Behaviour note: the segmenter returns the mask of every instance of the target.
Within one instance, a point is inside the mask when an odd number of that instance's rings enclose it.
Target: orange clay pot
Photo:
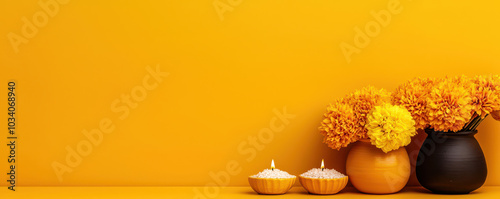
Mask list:
[[[349,177],[352,184],[357,190],[364,193],[377,194],[388,194],[400,191],[407,184],[410,174],[410,164],[408,155],[404,147],[385,153],[380,149],[371,144],[369,139],[362,139],[353,145],[348,155],[346,165],[346,173]]]

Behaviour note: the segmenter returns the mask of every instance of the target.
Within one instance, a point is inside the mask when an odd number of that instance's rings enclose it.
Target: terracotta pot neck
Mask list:
[[[367,143],[371,143],[370,139],[368,138],[363,138],[359,140],[359,141]]]

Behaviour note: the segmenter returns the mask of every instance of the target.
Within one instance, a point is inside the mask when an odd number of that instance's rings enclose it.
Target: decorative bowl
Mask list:
[[[291,178],[263,178],[249,177],[248,179],[249,183],[253,190],[260,194],[285,194],[294,185],[296,178],[295,176]]]
[[[340,178],[322,179],[324,178],[310,178],[299,176],[299,180],[301,184],[309,193],[314,194],[326,195],[329,194],[335,194],[344,189],[347,184],[348,180],[348,176]]]

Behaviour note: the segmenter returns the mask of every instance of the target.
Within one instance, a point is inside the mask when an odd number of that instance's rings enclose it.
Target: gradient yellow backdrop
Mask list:
[[[50,13],[36,0],[0,1],[0,77],[4,100],[0,104],[2,127],[6,129],[7,81],[14,78],[17,82],[18,106],[18,185],[203,185],[221,182],[228,185],[247,185],[247,177],[269,166],[272,158],[277,167],[296,175],[319,165],[323,157],[327,166],[344,171],[347,149],[335,152],[324,145],[317,129],[327,103],[363,86],[371,85],[390,90],[414,76],[433,77],[452,75],[500,74],[500,11],[500,3],[494,1],[410,0],[342,1],[226,0],[170,1],[58,1],[41,0],[42,5],[53,1]],[[74,149],[87,138],[81,131],[98,128],[107,117],[114,127],[112,133],[103,133],[103,140],[68,173],[59,180],[52,166],[54,162],[66,163],[67,147]],[[489,171],[486,185],[500,185],[500,124],[489,118],[480,127],[477,137],[486,155]],[[112,109],[113,105],[124,106],[122,97],[146,90],[146,95],[133,107],[127,104],[128,114]],[[7,171],[6,131],[2,131],[0,151],[0,171]],[[371,13],[380,13],[394,7],[398,9],[383,26]],[[371,36],[356,48],[357,28],[365,32],[368,25]],[[158,82],[149,77],[148,67],[170,74]],[[358,49],[347,59],[341,48],[343,42]],[[25,23],[35,23],[36,29],[23,36]],[[24,43],[12,44],[13,33],[26,39]],[[284,110],[295,117],[284,120],[276,113]],[[145,77],[148,84],[157,84],[156,88],[148,90],[143,88]],[[6,175],[1,175],[0,185],[6,185]],[[232,173],[228,181],[221,172]],[[258,146],[250,144],[257,135]],[[413,177],[410,184],[416,185]]]

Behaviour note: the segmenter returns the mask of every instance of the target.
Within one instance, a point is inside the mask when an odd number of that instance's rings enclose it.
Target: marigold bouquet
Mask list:
[[[340,99],[329,105],[319,128],[320,132],[324,137],[323,143],[327,143],[329,147],[337,150],[361,139],[370,139],[372,144],[386,152],[392,151],[409,144],[412,136],[416,135],[415,128],[415,122],[410,113],[403,107],[390,104],[390,93],[383,89],[378,90],[370,86],[354,92]]]
[[[440,78],[416,78],[403,84],[398,87],[391,97],[391,103],[404,107],[409,111],[416,122],[416,128],[421,129],[431,129],[444,132],[473,131],[490,113],[495,120],[500,120],[500,78],[497,76],[478,76],[471,78],[464,76],[451,77]]]

